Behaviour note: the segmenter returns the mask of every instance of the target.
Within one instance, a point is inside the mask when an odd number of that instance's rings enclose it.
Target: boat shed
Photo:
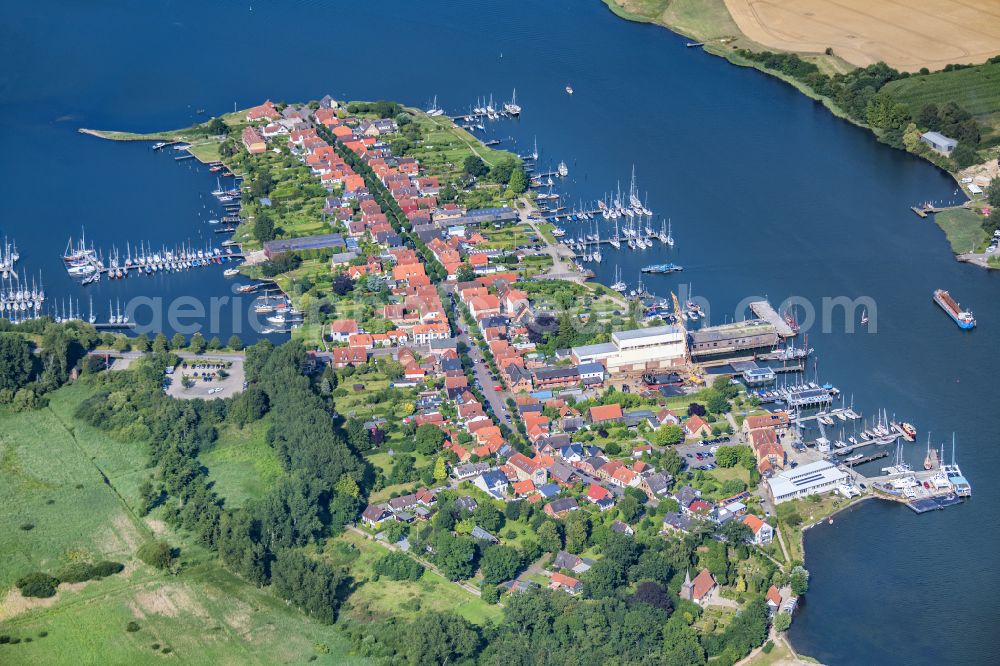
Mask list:
[[[957,146],[958,142],[957,140],[947,137],[935,131],[930,131],[920,135],[920,140],[924,143],[929,146],[935,151],[943,155],[950,155]]]
[[[807,464],[794,469],[784,471],[766,480],[768,490],[774,502],[779,503],[836,489],[846,479],[848,475],[828,461],[822,460]]]
[[[816,407],[831,404],[833,399],[831,394],[828,390],[821,388],[799,388],[789,392],[787,399],[788,406],[796,408],[805,408]]]

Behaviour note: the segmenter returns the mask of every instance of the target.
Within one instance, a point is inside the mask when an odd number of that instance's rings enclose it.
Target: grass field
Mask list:
[[[980,5],[956,3],[949,0],[916,0],[906,3],[872,3],[865,0],[841,0],[835,3],[827,0],[725,0],[730,13],[742,33],[759,44],[783,51],[823,53],[827,48],[853,64],[863,67],[881,60],[902,71],[916,71],[923,67],[939,69],[950,63],[970,63],[983,62],[1000,51],[1000,8],[995,5]]]
[[[315,623],[268,592],[249,586],[222,569],[211,554],[191,544],[154,518],[138,519],[128,507],[137,498],[136,487],[145,475],[146,450],[141,442],[118,443],[72,417],[77,405],[92,392],[85,378],[50,395],[50,407],[24,414],[0,413],[0,633],[22,640],[18,645],[0,645],[0,664],[147,664],[178,658],[187,663],[238,664],[304,663],[314,655],[319,664],[364,663],[346,656],[350,647],[335,629]],[[255,491],[252,479],[265,456],[262,429],[249,429],[246,433],[224,431],[211,455],[221,490],[230,495],[248,497]],[[126,564],[125,572],[99,581],[60,586],[56,597],[41,600],[23,599],[13,586],[13,581],[31,571],[54,572],[69,562],[109,559]],[[151,569],[134,558],[134,552],[154,531],[181,548],[182,571],[175,576]],[[130,620],[140,624],[137,632],[124,631]]]
[[[934,103],[940,107],[952,101],[975,116],[979,123],[993,128],[994,132],[1000,131],[1000,63],[988,63],[969,68],[925,75],[918,75],[888,83],[884,89],[909,108],[911,115],[916,117],[925,104]]]
[[[333,563],[347,567],[358,584],[341,611],[358,621],[391,616],[413,617],[422,610],[452,611],[477,624],[482,624],[487,620],[499,621],[502,616],[502,608],[484,602],[477,596],[429,570],[417,581],[395,581],[385,578],[375,581],[370,580],[373,563],[388,552],[386,547],[353,532],[349,532],[328,542],[323,555]]]
[[[269,424],[268,419],[249,424],[243,431],[231,425],[219,432],[219,438],[210,450],[201,454],[200,459],[209,471],[210,477],[215,483],[215,489],[226,501],[226,506],[242,506],[247,500],[258,499],[268,491],[283,472],[277,455],[265,439]]]
[[[974,211],[966,209],[953,209],[934,214],[934,220],[943,230],[951,246],[953,252],[957,254],[966,253],[979,248],[984,244],[987,238],[987,234],[982,226],[982,216]]]
[[[0,646],[0,662],[30,664],[154,664],[169,658],[185,663],[240,664],[304,663],[315,654],[317,664],[343,664],[366,663],[347,656],[350,647],[335,629],[312,622],[280,600],[237,579],[216,564],[206,563],[194,567],[176,577],[157,573],[140,565],[128,575],[123,574],[88,584],[81,590],[62,594],[51,607],[35,609],[0,625],[0,632],[22,639],[33,637],[33,642]],[[131,620],[139,625],[139,631],[128,632],[124,629]]]
[[[0,595],[4,595],[18,577],[37,570],[55,571],[72,561],[107,559],[127,561],[145,537],[146,530],[130,513],[111,487],[104,483],[98,465],[112,457],[110,452],[94,461],[50,409],[17,414],[0,413],[0,554]],[[0,607],[0,618],[11,612],[6,604]],[[98,441],[92,438],[88,444],[95,448]]]

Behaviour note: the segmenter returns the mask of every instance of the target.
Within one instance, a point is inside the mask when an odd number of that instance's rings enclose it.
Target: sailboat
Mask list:
[[[939,462],[937,450],[930,447],[930,438],[931,440],[930,432],[928,432],[927,451],[924,463],[924,470],[931,470],[937,467]]]
[[[673,247],[675,243],[674,239],[672,236],[671,222],[668,218],[667,225],[667,232],[666,237],[664,241],[669,247]]]
[[[861,326],[865,326],[869,323],[869,319],[866,307],[863,311],[860,322]]]
[[[443,115],[444,111],[438,107],[437,96],[435,95],[432,102],[431,106],[426,111],[427,115],[434,117]]]
[[[521,108],[516,102],[516,89],[514,89],[512,94],[512,98],[510,102],[504,104],[504,108],[506,112],[512,116],[518,116],[521,112]]]
[[[621,274],[620,267],[616,264],[615,271],[615,282],[609,287],[613,290],[617,292],[622,293],[626,291],[627,287],[626,283],[621,280]]]
[[[94,313],[93,306],[93,299],[91,295],[90,300],[90,313],[88,319],[89,324],[94,324],[96,321],[96,317]]]

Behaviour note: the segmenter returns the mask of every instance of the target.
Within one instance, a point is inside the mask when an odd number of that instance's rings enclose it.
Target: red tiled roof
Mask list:
[[[712,588],[716,586],[716,581],[710,572],[706,569],[702,569],[696,578],[692,581],[693,585],[693,597],[696,601],[701,599],[710,592]]]
[[[589,411],[590,418],[592,422],[598,422],[622,418],[623,415],[621,406],[617,403],[608,405],[591,407]]]

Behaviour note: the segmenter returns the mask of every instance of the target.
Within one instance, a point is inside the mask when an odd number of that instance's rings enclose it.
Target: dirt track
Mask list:
[[[921,68],[939,69],[950,63],[980,63],[1000,52],[1000,0],[844,0],[725,0],[726,5],[740,29],[750,39],[768,47],[789,51],[821,53],[829,47],[840,57],[859,67],[881,60],[902,71],[915,71]]]

